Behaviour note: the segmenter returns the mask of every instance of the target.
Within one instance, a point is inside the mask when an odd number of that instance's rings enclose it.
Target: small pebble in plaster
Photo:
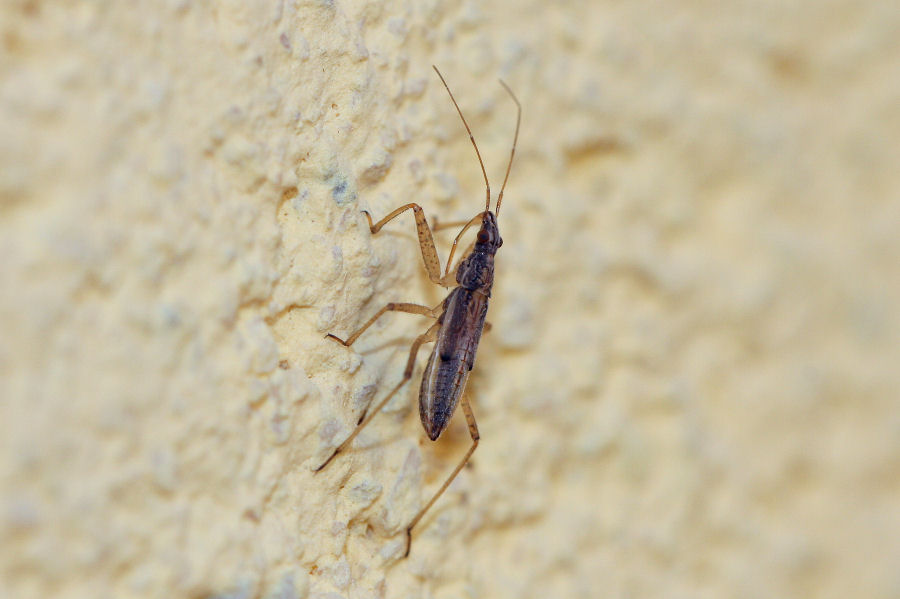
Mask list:
[[[252,157],[255,157],[257,150],[253,143],[239,135],[236,134],[230,137],[223,148],[222,154],[225,159],[232,164],[239,165],[247,161]]]
[[[230,125],[238,125],[245,120],[246,116],[243,110],[238,105],[231,105],[223,116],[223,120]]]
[[[368,164],[365,168],[360,176],[360,180],[367,184],[373,184],[383,180],[393,163],[393,156],[383,148],[378,150],[375,156],[367,160]]]
[[[371,505],[381,493],[383,488],[381,484],[371,478],[357,474],[352,477],[347,486],[349,488],[348,497],[355,505],[354,506],[357,510],[361,510]]]
[[[245,352],[246,367],[247,371],[262,373],[271,372],[277,367],[279,350],[271,330],[261,318],[253,318],[242,327],[240,341],[241,347]]]
[[[298,363],[291,366],[287,360],[282,360],[288,367],[285,371],[280,368],[269,377],[269,381],[271,388],[271,393],[281,401],[283,405],[287,406],[299,403],[306,399],[310,391],[311,385],[302,366]],[[288,413],[289,408],[285,407],[285,413]]]
[[[418,78],[410,78],[404,82],[404,90],[407,96],[417,97],[423,94],[427,86],[427,81],[423,76]]]
[[[573,445],[578,455],[584,458],[593,458],[613,449],[617,440],[615,432],[611,431],[606,421],[602,421],[596,426],[592,426],[575,438]]]
[[[39,524],[41,519],[36,504],[32,501],[24,497],[18,497],[8,500],[5,509],[5,523],[12,531],[29,529]]]
[[[169,304],[164,304],[159,307],[159,313],[163,325],[167,328],[174,328],[179,326],[182,322],[181,315],[177,307]]]
[[[284,99],[280,91],[274,88],[270,88],[265,91],[262,97],[261,106],[269,115],[274,116],[280,108]],[[272,169],[278,169],[279,173],[280,173],[280,168],[283,164],[282,160],[274,159],[272,161]],[[273,176],[280,180],[280,174]]]
[[[332,173],[326,177],[326,181],[331,187],[332,197],[338,206],[344,206],[357,200],[358,194],[346,177],[336,173]]]
[[[342,556],[338,562],[331,566],[331,579],[335,587],[342,590],[347,589],[351,580],[351,575],[349,563],[347,562],[346,557]]]
[[[298,57],[303,61],[309,60],[310,55],[310,46],[308,40],[304,36],[300,35],[295,39],[298,43]]]
[[[361,367],[362,359],[359,353],[347,354],[344,360],[338,361],[335,364],[340,370],[349,374],[354,374]]]
[[[343,252],[341,246],[337,245],[333,245],[331,250],[333,261],[333,269],[338,273],[342,272],[343,264]]]
[[[246,398],[247,400],[247,407],[252,409],[257,408],[267,400],[269,395],[269,386],[265,381],[259,380],[252,380],[248,385]]]
[[[291,201],[291,206],[295,211],[300,212],[301,206],[309,199],[310,195],[309,189],[302,189]]]
[[[387,27],[388,31],[397,36],[402,38],[406,36],[407,32],[406,22],[403,18],[397,17],[393,17],[388,19],[387,23]]]
[[[285,197],[294,197],[297,193],[297,187],[299,180],[297,172],[290,168],[284,168],[283,159],[280,158],[273,160],[273,164],[279,168],[279,184],[284,190]],[[280,156],[284,156],[283,150]]]
[[[172,145],[167,145],[150,152],[146,165],[146,171],[160,183],[171,184],[183,179],[185,175],[183,151],[180,147]]]
[[[333,418],[330,418],[323,423],[319,430],[319,438],[326,444],[332,443],[335,436],[343,428],[340,422]]]
[[[377,385],[373,384],[369,384],[362,387],[354,393],[352,404],[354,410],[361,410],[370,405],[373,397],[377,389]]]
[[[348,530],[347,523],[342,521],[334,521],[331,527],[330,531],[334,536],[338,536],[344,534]]]
[[[364,41],[362,37],[357,37],[355,45],[355,56],[354,56],[357,61],[361,61],[367,59],[369,56],[369,52],[365,45]]]
[[[395,558],[400,555],[402,555],[405,547],[405,541],[400,540],[392,542],[382,547],[382,548],[379,552],[379,556],[386,561]]]
[[[279,40],[282,46],[289,51],[292,49],[292,45],[288,36],[286,33],[281,33]]]
[[[460,12],[459,17],[459,23],[462,28],[472,28],[480,26],[484,23],[485,19],[484,13],[477,2],[468,2]]]
[[[154,451],[151,457],[153,480],[160,489],[166,492],[172,492],[178,485],[176,462],[175,458],[170,450],[164,448]]]
[[[212,150],[222,142],[226,139],[226,133],[225,129],[217,125],[212,125],[209,132],[209,142],[207,150]]]
[[[424,180],[423,163],[418,159],[414,159],[409,162],[408,167],[410,172],[416,184],[421,184]]]
[[[331,305],[320,308],[316,326],[318,331],[325,331],[333,327],[334,324],[336,311],[335,306]]]
[[[273,415],[270,421],[270,429],[274,436],[273,443],[276,445],[280,445],[285,443],[289,440],[291,433],[291,422],[288,414],[279,414]]]
[[[170,95],[170,83],[166,80],[162,80],[150,79],[141,83],[139,97],[142,99],[141,104],[141,108],[148,112],[154,112],[160,110]]]
[[[447,173],[439,173],[434,176],[439,186],[439,193],[436,197],[437,201],[446,202],[455,197],[458,197],[460,193],[460,188],[457,179],[453,176]]]

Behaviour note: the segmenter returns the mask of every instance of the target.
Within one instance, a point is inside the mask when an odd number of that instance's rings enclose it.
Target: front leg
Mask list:
[[[440,263],[436,250],[432,234],[423,210],[418,204],[410,203],[393,211],[377,223],[373,224],[371,216],[367,211],[363,211],[368,221],[371,233],[376,234],[386,223],[407,210],[412,209],[414,213],[418,238],[424,264],[430,280],[436,284],[447,287],[441,276]]]
[[[459,241],[463,234],[473,225],[481,221],[483,217],[483,213],[479,213],[469,220],[463,223],[453,223],[453,225],[461,224],[464,225],[455,238],[450,251],[444,273],[444,281],[455,281],[455,269],[451,278],[450,267]],[[471,252],[474,246],[474,241],[464,253],[461,261]],[[448,224],[440,227],[441,228],[452,226]],[[435,231],[439,228],[435,223]]]

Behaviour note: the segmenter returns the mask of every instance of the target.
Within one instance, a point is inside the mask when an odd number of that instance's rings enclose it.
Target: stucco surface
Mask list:
[[[0,594],[6,597],[377,598],[450,597],[897,597],[900,592],[900,314],[900,15],[895,2],[384,2],[15,2],[0,4]],[[438,443],[427,442],[417,417],[418,373],[345,453],[317,475],[312,471],[349,432],[363,409],[399,381],[410,343],[429,323],[421,316],[388,314],[349,350],[323,337],[348,334],[389,300],[437,304],[444,292],[427,281],[408,213],[373,237],[360,210],[378,217],[411,200],[442,220],[468,218],[483,208],[483,183],[470,143],[431,66],[441,67],[474,131],[496,193],[506,165],[516,114],[497,77],[514,88],[524,108],[521,136],[499,223],[503,237],[489,322],[468,388],[483,440],[471,463],[415,532],[411,556],[403,561],[404,527],[470,444],[461,413]],[[445,258],[453,232],[439,232],[439,253]]]

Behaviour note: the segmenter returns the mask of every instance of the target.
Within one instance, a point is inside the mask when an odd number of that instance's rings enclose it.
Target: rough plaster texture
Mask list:
[[[0,593],[5,597],[375,598],[380,597],[897,597],[900,593],[900,413],[897,400],[900,285],[900,14],[895,1],[542,3],[414,2],[46,2],[23,0],[0,5],[0,482]],[[461,416],[435,445],[424,440],[415,406],[417,379],[401,392],[349,451],[317,476],[310,471],[350,430],[360,411],[399,379],[410,340],[428,324],[421,316],[389,315],[349,350],[322,338],[325,332],[347,334],[387,301],[438,302],[442,293],[425,280],[410,215],[372,237],[359,210],[379,215],[412,200],[442,219],[468,218],[482,207],[483,189],[473,152],[430,64],[441,65],[475,131],[497,191],[509,148],[515,110],[495,79],[506,79],[525,105],[522,135],[500,222],[503,239],[491,315],[469,390],[484,440],[474,459],[418,530],[409,559],[400,561],[403,527],[469,444]],[[452,233],[439,234],[443,257]]]

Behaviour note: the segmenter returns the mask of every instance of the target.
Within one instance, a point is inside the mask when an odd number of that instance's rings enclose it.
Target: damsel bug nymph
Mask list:
[[[455,106],[475,150],[485,182],[486,196],[485,210],[466,222],[436,225],[435,229],[463,225],[454,241],[443,274],[428,222],[419,204],[412,203],[399,207],[374,224],[369,213],[364,211],[371,233],[377,234],[385,224],[408,210],[413,211],[421,251],[426,270],[431,281],[446,288],[454,287],[448,296],[434,308],[411,303],[388,303],[344,341],[331,333],[327,337],[350,347],[367,328],[389,310],[429,316],[436,319],[435,323],[413,342],[401,381],[373,407],[360,417],[354,430],[315,471],[320,471],[337,455],[346,449],[357,435],[412,376],[418,351],[422,344],[431,342],[435,344],[423,374],[419,395],[420,418],[428,437],[434,442],[446,428],[457,406],[461,404],[472,440],[470,448],[443,484],[407,526],[406,556],[410,552],[412,530],[463,468],[477,447],[480,436],[470,404],[464,393],[469,374],[473,367],[482,332],[490,327],[486,320],[494,273],[494,256],[502,244],[497,222],[504,191],[513,162],[521,118],[521,106],[509,87],[500,81],[517,106],[516,128],[505,177],[492,213],[490,186],[481,156],[471,131],[453,95],[439,71],[434,67]],[[470,227],[480,223],[476,239],[467,249],[455,269],[451,270],[456,247],[461,237]]]
[[[443,303],[443,311],[438,320],[439,328],[433,351],[430,356],[422,379],[419,396],[420,415],[423,426],[430,439],[434,441],[448,425],[472,369],[488,309],[488,301],[493,283],[494,255],[502,243],[494,214],[488,211],[483,214],[482,225],[472,252],[459,264],[456,274],[457,287],[449,294]]]

